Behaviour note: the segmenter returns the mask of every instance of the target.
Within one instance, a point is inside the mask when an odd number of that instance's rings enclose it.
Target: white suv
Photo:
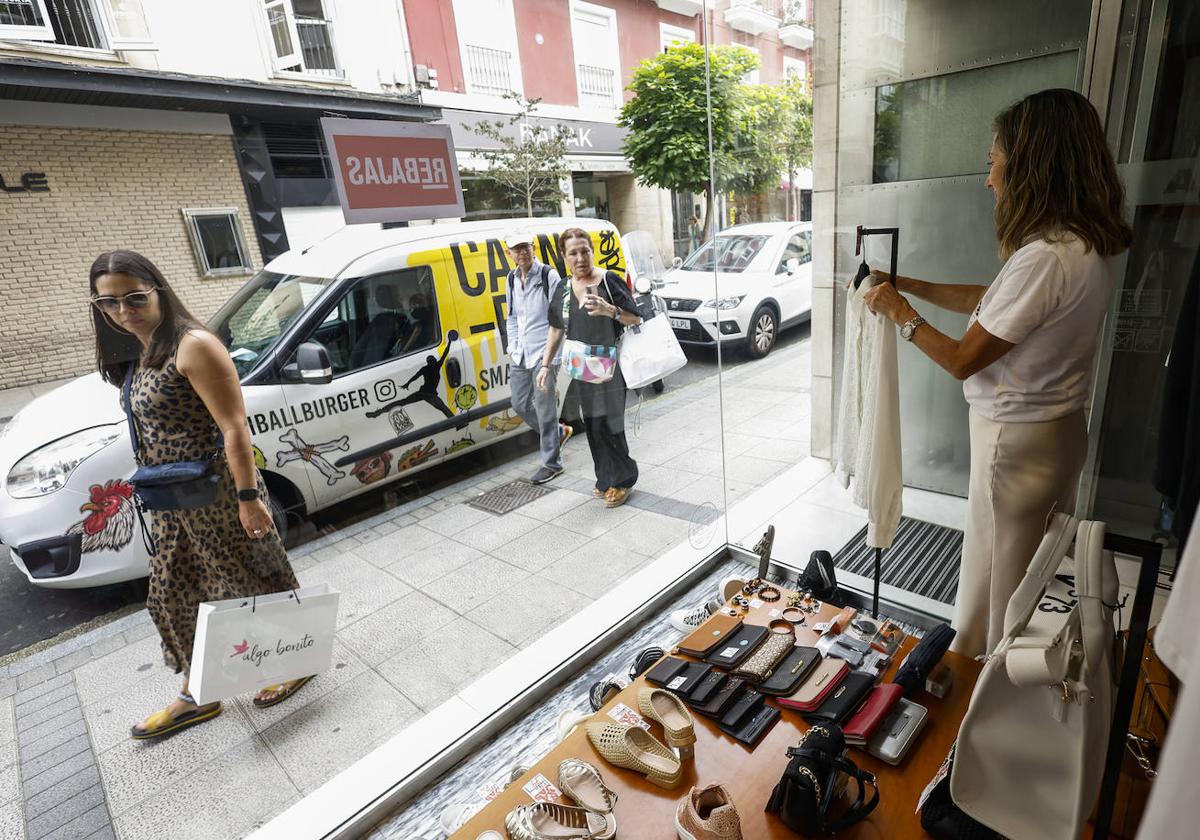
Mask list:
[[[774,222],[738,225],[725,230],[693,252],[682,264],[667,272],[661,292],[676,336],[681,343],[713,345],[718,341],[742,341],[751,357],[761,358],[771,351],[781,329],[809,319],[811,312],[811,222]]]

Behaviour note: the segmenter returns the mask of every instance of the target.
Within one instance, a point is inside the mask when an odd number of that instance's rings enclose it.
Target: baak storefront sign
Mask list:
[[[465,211],[453,139],[449,126],[395,121],[322,118],[321,125],[326,145],[333,163],[335,185],[347,224],[461,217]]]
[[[520,130],[540,126],[551,128],[564,127],[568,129],[567,142],[568,155],[621,155],[625,136],[625,129],[611,123],[532,117],[527,125],[518,126],[505,124],[501,130],[520,140]],[[442,109],[443,118],[450,127],[456,144],[459,148],[482,150],[497,148],[500,144],[496,140],[483,136],[474,130],[475,125],[481,121],[506,120],[510,115],[447,109]]]

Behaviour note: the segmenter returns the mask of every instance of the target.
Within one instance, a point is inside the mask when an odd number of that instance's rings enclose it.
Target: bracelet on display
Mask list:
[[[779,601],[782,597],[779,589],[772,585],[768,584],[764,584],[758,593],[758,597],[764,602],[773,603]]]
[[[794,635],[795,631],[795,625],[790,621],[782,618],[773,620],[767,625],[772,633],[783,635]]]
[[[806,624],[806,619],[804,611],[794,605],[783,610],[782,614],[782,619],[791,623],[797,626],[802,626]]]
[[[763,584],[762,580],[758,578],[754,578],[744,584],[742,591],[745,595],[752,595],[757,593],[762,588]]]

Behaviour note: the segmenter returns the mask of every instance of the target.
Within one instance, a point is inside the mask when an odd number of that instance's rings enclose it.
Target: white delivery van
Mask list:
[[[240,374],[256,462],[270,490],[275,518],[282,523],[285,510],[304,516],[495,441],[523,425],[510,408],[505,335],[506,279],[511,267],[502,240],[505,232],[522,227],[536,235],[538,258],[566,274],[557,247],[557,232],[578,225],[592,234],[597,264],[624,274],[625,262],[616,228],[605,221],[543,217],[386,229],[351,225],[310,246],[277,257],[243,287],[213,316],[208,326],[226,344]],[[135,466],[117,390],[93,372],[30,402],[0,433],[0,538],[17,567],[36,585],[63,588],[97,586],[145,576],[149,567],[128,482]]]

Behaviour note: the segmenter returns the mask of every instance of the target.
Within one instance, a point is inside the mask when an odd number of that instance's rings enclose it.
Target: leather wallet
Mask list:
[[[805,719],[812,723],[824,721],[840,724],[855,712],[875,685],[875,679],[873,675],[861,672],[853,672],[848,674],[838,687],[824,699],[820,706],[804,715]]]
[[[747,624],[743,623],[738,630],[728,636],[724,643],[719,645],[706,657],[705,661],[722,668],[731,669],[737,667],[750,656],[767,637],[771,633],[766,626]]]
[[[860,746],[865,745],[880,725],[884,721],[903,694],[903,687],[894,683],[890,683],[875,686],[860,707],[847,721],[843,728],[847,743]]]
[[[781,697],[778,702],[783,706],[803,712],[812,711],[819,707],[824,700],[844,679],[850,672],[849,666],[845,661],[832,658],[825,658],[815,667],[807,680],[790,697]]]
[[[684,699],[690,705],[702,705],[711,700],[728,677],[725,673],[708,666],[710,670],[708,674],[694,686]]]
[[[747,724],[765,702],[765,696],[748,686],[738,695],[736,700],[718,720],[718,726],[724,731],[730,730],[737,731]]]
[[[745,662],[732,672],[734,676],[741,677],[755,683],[765,680],[777,664],[788,655],[789,650],[795,646],[795,637],[791,634],[782,635],[772,632],[769,637],[764,641]]]
[[[777,664],[767,679],[756,686],[761,693],[773,696],[788,696],[795,692],[822,660],[819,651],[813,647],[796,645],[792,647],[785,657]]]
[[[716,647],[738,629],[742,623],[742,617],[730,615],[726,612],[719,612],[708,619],[679,643],[677,647],[679,652],[702,659],[709,655]]]
[[[662,687],[674,693],[685,697],[693,690],[710,674],[714,671],[713,666],[702,662],[692,662],[688,661],[684,668],[675,673]]]
[[[723,732],[749,748],[753,749],[762,738],[773,726],[778,720],[781,714],[779,709],[765,704],[759,706],[752,716],[737,728],[729,727],[719,723],[718,728]]]
[[[659,686],[664,686],[691,663],[687,660],[668,655],[652,666],[645,676],[648,681]]]
[[[745,681],[739,678],[727,676],[715,693],[706,703],[693,705],[693,710],[699,714],[715,718],[719,718],[731,707],[745,687]]]

